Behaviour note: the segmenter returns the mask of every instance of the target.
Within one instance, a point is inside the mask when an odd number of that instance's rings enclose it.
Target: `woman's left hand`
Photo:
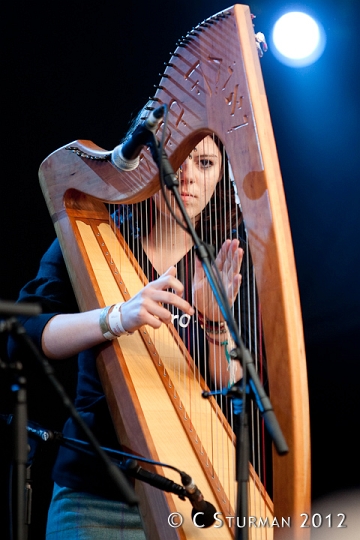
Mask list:
[[[232,306],[237,296],[241,282],[241,276],[240,271],[243,255],[243,251],[239,246],[239,240],[226,240],[223,244],[216,258],[215,263],[217,267],[230,305]],[[207,319],[220,322],[223,318],[215,297],[206,276],[201,262],[196,257],[195,266],[195,271],[193,285],[193,304],[203,315]]]

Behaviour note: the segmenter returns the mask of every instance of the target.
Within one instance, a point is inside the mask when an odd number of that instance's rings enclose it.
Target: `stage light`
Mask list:
[[[313,18],[307,14],[302,12],[290,12],[280,17],[274,26],[270,43],[272,51],[277,58],[282,62],[290,66],[296,67],[300,67],[308,65],[316,61],[321,55],[325,46],[325,34],[321,25]]]

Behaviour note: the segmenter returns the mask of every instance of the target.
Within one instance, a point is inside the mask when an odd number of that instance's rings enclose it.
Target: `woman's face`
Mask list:
[[[177,173],[179,180],[179,193],[189,217],[195,221],[207,204],[214,192],[216,185],[220,178],[222,167],[222,157],[219,148],[210,136],[206,136],[194,149],[182,165]],[[154,197],[155,204],[159,212],[166,215],[170,215],[168,209],[164,201],[161,190]],[[178,209],[175,206],[176,204],[171,195],[170,201],[177,215],[179,215]],[[170,191],[168,191],[168,197],[170,197]]]

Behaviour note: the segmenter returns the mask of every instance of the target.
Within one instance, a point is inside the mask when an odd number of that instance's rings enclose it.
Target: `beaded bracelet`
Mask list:
[[[202,313],[198,311],[197,314],[200,325],[205,331],[205,332],[209,332],[213,334],[220,334],[225,333],[227,332],[226,323],[223,321],[212,321],[204,317]]]
[[[230,364],[231,358],[227,347],[229,344],[228,340],[226,339],[223,341],[219,341],[221,340],[211,338],[206,332],[206,337],[207,341],[213,345],[219,345],[220,347],[224,347],[225,351],[225,357],[228,364]]]
[[[206,332],[206,338],[208,342],[214,345],[221,346],[223,346],[225,350],[225,356],[228,364],[230,364],[231,358],[227,347],[228,345],[229,344],[227,339],[223,341],[217,340],[215,340],[209,337],[209,336]]]
[[[223,341],[214,339],[212,338],[206,333],[206,338],[208,342],[214,345],[223,346],[228,344],[228,342],[227,340]]]

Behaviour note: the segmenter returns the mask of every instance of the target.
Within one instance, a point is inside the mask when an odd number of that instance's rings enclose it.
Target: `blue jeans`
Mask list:
[[[109,500],[86,493],[76,492],[68,488],[60,487],[55,484],[51,503],[49,509],[46,536],[46,540],[146,540],[140,516],[137,508],[132,508],[122,502]]]

